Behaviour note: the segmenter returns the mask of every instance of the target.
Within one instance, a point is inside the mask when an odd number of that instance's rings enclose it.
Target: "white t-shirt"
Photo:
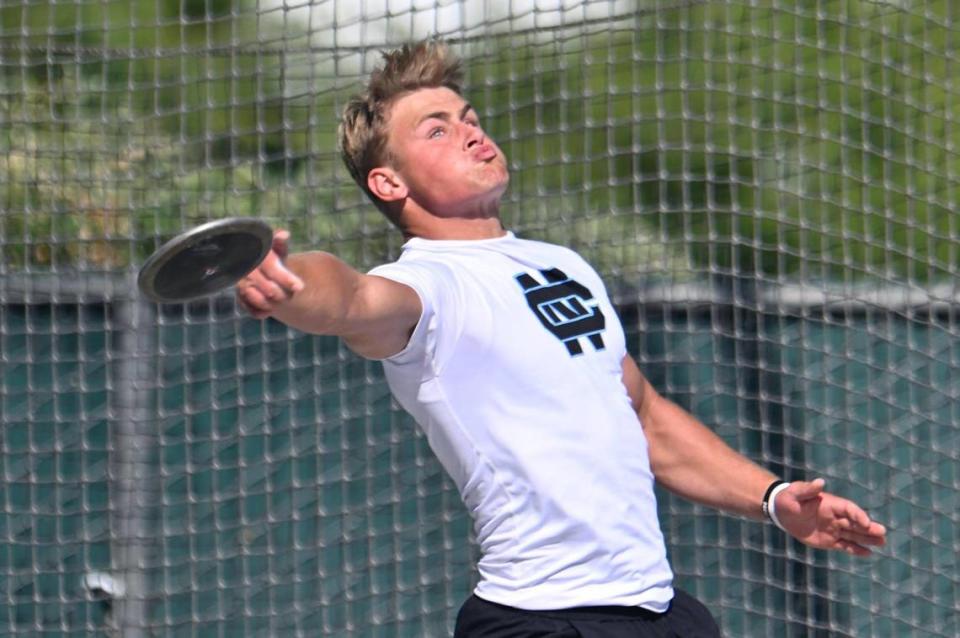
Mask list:
[[[658,520],[645,436],[622,381],[622,360],[626,354],[624,333],[599,276],[581,257],[567,248],[515,238],[510,232],[501,238],[463,241],[410,239],[397,262],[375,268],[371,273],[413,287],[422,301],[423,313],[404,351],[384,361],[386,376],[394,396],[422,427],[435,454],[452,478],[472,516],[481,552],[477,595],[486,600],[525,609],[540,610],[595,605],[639,606],[664,612],[673,596],[672,577]]]

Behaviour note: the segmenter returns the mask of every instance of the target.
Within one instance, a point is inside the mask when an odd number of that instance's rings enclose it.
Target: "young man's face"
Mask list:
[[[486,136],[480,126],[477,114],[463,98],[446,87],[417,90],[398,99],[390,110],[387,126],[389,151],[395,159],[394,168],[409,190],[408,196],[432,214],[445,217],[486,215],[495,210],[509,180],[506,158],[496,144]]]

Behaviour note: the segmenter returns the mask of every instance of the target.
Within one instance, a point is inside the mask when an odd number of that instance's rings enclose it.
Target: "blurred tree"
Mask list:
[[[308,195],[304,167],[318,165],[309,148],[333,148],[333,131],[309,125],[312,113],[333,111],[333,95],[287,97],[284,92],[285,53],[272,45],[281,26],[273,16],[258,15],[256,0],[152,0],[133,2],[29,2],[0,5],[0,166],[5,178],[0,184],[0,240],[4,244],[2,266],[18,270],[40,267],[114,268],[141,260],[164,238],[192,223],[215,217],[245,214],[309,222],[305,206],[329,210],[329,195],[319,191]],[[294,39],[296,26],[283,25],[285,38]]]
[[[553,32],[492,35],[467,48],[468,92],[515,167],[506,218],[515,228],[588,251],[609,273],[706,272],[771,279],[941,281],[957,276],[957,103],[952,94],[956,42],[947,0],[924,3],[923,10],[862,0],[795,2],[716,2],[660,8],[611,25]],[[76,262],[83,250],[65,248],[71,227],[126,247],[118,254],[93,260],[103,264],[137,261],[163,235],[192,221],[244,211],[284,221],[313,245],[327,242],[367,263],[388,252],[387,228],[345,179],[333,149],[337,105],[347,89],[334,71],[318,72],[307,26],[282,21],[249,0],[151,0],[147,2],[28,2],[0,6],[0,152],[11,169],[1,189],[6,244],[34,247],[4,251],[8,267]]]
[[[924,284],[957,276],[958,222],[954,209],[957,187],[957,104],[951,90],[956,47],[947,1],[925,3],[923,12],[872,2],[849,1],[821,3],[708,3],[661,11],[621,30],[518,44],[508,35],[484,48],[498,51],[475,75],[473,84],[482,88],[480,104],[491,120],[496,138],[504,140],[516,167],[513,197],[517,221],[579,237],[576,228],[591,220],[585,245],[624,247],[638,238],[638,219],[648,242],[661,242],[697,270],[776,279],[834,280],[893,279]],[[643,270],[648,250],[610,250],[613,269]]]
[[[279,28],[278,20],[259,16],[255,0],[154,0],[131,2],[28,2],[0,7],[0,47],[7,59],[2,68],[6,82],[26,93],[39,92],[49,95],[51,108],[58,119],[99,117],[107,121],[137,118],[155,130],[174,135],[181,144],[191,145],[190,154],[214,162],[225,163],[251,157],[265,162],[268,168],[301,158],[306,144],[307,109],[295,102],[284,103],[284,52],[267,44]]]

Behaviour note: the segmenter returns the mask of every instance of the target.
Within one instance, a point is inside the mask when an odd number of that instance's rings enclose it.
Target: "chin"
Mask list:
[[[491,170],[485,174],[487,186],[492,190],[499,188],[502,193],[508,186],[510,179],[509,173],[505,166],[499,165],[490,165]]]
[[[504,170],[502,177],[498,182],[497,187],[499,190],[499,195],[503,195],[503,194],[507,189],[509,185],[510,180],[510,176],[508,172]]]

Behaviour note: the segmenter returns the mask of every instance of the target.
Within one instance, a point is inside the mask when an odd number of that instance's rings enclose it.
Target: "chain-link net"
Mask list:
[[[186,306],[152,307],[134,294],[134,271],[151,251],[176,232],[217,217],[252,215],[291,230],[295,247],[331,250],[362,270],[396,257],[401,239],[363,197],[339,162],[334,143],[338,111],[386,49],[413,38],[441,34],[467,60],[467,95],[512,162],[504,219],[519,235],[571,245],[600,269],[621,313],[631,350],[657,388],[701,417],[739,450],[788,478],[824,476],[832,490],[855,498],[890,528],[888,545],[869,561],[808,550],[767,526],[723,516],[661,493],[661,518],[680,585],[702,598],[731,636],[958,636],[960,512],[960,333],[957,280],[960,251],[956,11],[952,2],[770,0],[747,2],[589,1],[294,2],[287,0],[8,1],[0,9],[0,635],[246,636],[271,635],[442,636],[475,581],[469,519],[412,421],[392,403],[378,364],[358,359],[334,339],[308,336],[238,314],[229,296]]]

